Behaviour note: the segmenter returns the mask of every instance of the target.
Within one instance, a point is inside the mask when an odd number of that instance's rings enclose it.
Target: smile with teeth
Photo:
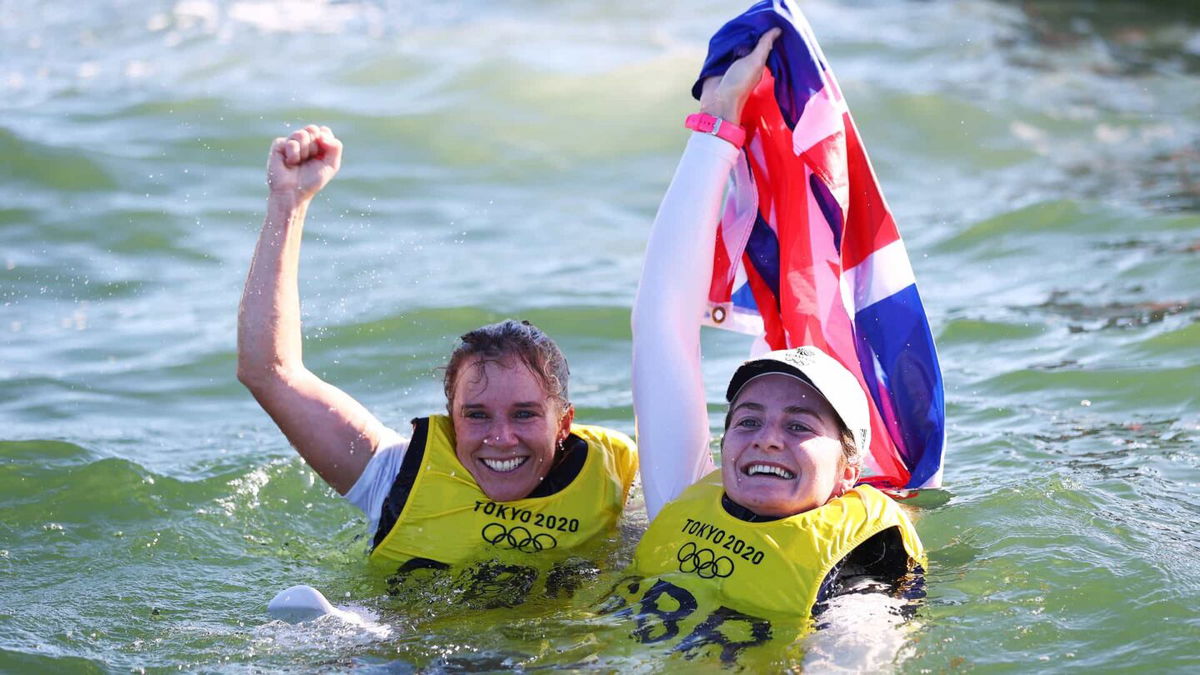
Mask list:
[[[509,459],[504,459],[482,458],[481,461],[490,469],[496,472],[505,473],[513,471],[523,465],[530,457],[527,456],[523,457],[517,457]]]
[[[753,463],[744,469],[744,473],[749,476],[753,476],[763,474],[776,476],[786,479],[792,479],[796,476],[791,472],[779,466],[757,463]]]

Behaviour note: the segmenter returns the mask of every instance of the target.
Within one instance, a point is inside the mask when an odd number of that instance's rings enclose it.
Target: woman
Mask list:
[[[304,217],[312,199],[340,168],[342,145],[328,127],[308,126],[274,142],[268,157],[268,210],[239,309],[238,376],[309,465],[333,488],[366,512],[374,537],[372,559],[400,565],[402,572],[501,558],[521,561],[509,572],[524,590],[508,591],[497,603],[510,605],[523,599],[539,570],[613,531],[637,468],[637,455],[631,441],[619,431],[572,424],[574,410],[568,399],[568,365],[552,339],[527,322],[506,321],[466,333],[450,359],[444,378],[448,414],[414,420],[410,440],[389,429],[353,398],[306,369],[302,361],[297,272]]]
[[[856,567],[902,575],[924,562],[924,553],[910,522],[891,500],[869,486],[855,486],[870,438],[866,397],[854,376],[832,358],[812,347],[772,352],[739,366],[726,389],[728,408],[718,473],[708,453],[708,417],[700,364],[699,323],[711,275],[715,234],[724,188],[739,150],[736,129],[745,100],[759,81],[778,29],[763,34],[752,53],[734,62],[723,76],[703,82],[700,124],[689,118],[689,127],[703,129],[692,136],[654,223],[633,316],[634,342],[633,386],[646,502],[651,524],[636,552],[630,579],[620,584],[612,607],[639,617],[635,636],[647,643],[679,638],[677,649],[688,651],[717,643],[728,659],[740,649],[767,640],[778,620],[797,619],[805,625],[839,586],[839,570]],[[720,627],[739,622],[748,640],[735,641]]]

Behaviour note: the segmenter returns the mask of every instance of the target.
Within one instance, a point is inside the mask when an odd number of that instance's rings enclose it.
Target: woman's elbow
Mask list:
[[[254,366],[253,364],[239,358],[237,363],[236,372],[237,380],[248,389],[252,391],[262,386],[266,379],[262,368]]]
[[[236,371],[236,376],[239,382],[252,392],[260,391],[268,387],[287,379],[284,369],[278,364],[248,357],[243,354],[239,354]]]

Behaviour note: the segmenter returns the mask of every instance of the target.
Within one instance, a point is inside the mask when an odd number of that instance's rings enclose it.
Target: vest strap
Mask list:
[[[423,461],[428,435],[429,418],[416,418],[412,420],[413,434],[402,461],[401,467],[391,488],[381,507],[380,521],[372,545],[372,550],[380,544],[394,526],[404,508]]]

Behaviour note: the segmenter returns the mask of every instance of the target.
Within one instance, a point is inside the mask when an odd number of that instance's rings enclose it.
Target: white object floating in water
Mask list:
[[[325,616],[334,616],[352,624],[360,624],[364,621],[355,614],[334,607],[320,592],[308,585],[296,585],[279,592],[268,604],[268,612],[273,618],[292,623],[299,623],[316,619]]]

